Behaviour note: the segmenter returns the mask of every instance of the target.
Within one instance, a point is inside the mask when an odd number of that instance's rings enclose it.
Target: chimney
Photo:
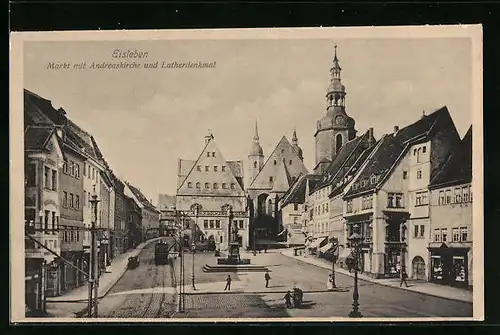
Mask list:
[[[371,146],[373,145],[375,140],[374,138],[373,131],[373,127],[372,127],[368,129],[368,145]]]
[[[394,130],[393,135],[396,136],[397,132],[398,134],[399,128],[398,126],[394,126]]]

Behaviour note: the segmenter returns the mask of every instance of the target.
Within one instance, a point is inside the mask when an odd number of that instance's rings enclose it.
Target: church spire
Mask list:
[[[255,131],[253,139],[256,143],[259,143],[259,138],[258,131],[257,120],[255,123]]]
[[[293,145],[297,145],[298,141],[296,133],[296,130],[294,126],[294,128],[292,138],[292,143]]]
[[[345,109],[345,98],[346,94],[345,87],[341,82],[341,69],[339,61],[337,54],[337,46],[335,43],[334,50],[334,57],[332,66],[330,70],[331,79],[330,80],[330,84],[328,88],[326,96],[327,100],[327,109],[330,113],[332,107],[333,107],[342,111]]]
[[[295,127],[294,128],[292,138],[292,146],[295,150],[300,159],[303,160],[303,153],[302,149],[298,146],[298,140]]]
[[[249,156],[263,156],[263,150],[259,142],[259,138],[258,131],[257,120],[255,123],[255,132],[254,134],[252,147],[250,151]]]

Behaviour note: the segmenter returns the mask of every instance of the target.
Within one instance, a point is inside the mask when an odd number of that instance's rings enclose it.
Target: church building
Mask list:
[[[321,119],[317,121],[317,129],[314,135],[315,139],[315,166],[313,170],[315,174],[323,174],[332,161],[334,157],[345,143],[355,138],[356,134],[355,125],[355,120],[346,114],[345,105],[346,92],[345,87],[341,82],[341,68],[337,56],[336,47],[332,66],[330,70],[331,79],[327,90],[326,97],[327,104],[326,113]]]
[[[248,245],[248,225],[247,200],[245,195],[243,179],[244,175],[242,161],[226,161],[215,142],[214,136],[210,133],[205,138],[205,146],[196,160],[178,159],[178,182],[176,196],[176,209],[182,216],[186,230],[186,234],[190,236],[190,231],[197,231],[196,238],[200,240],[213,240],[221,251],[227,249],[229,240],[229,214],[232,210],[232,219],[238,228],[238,237],[240,245],[245,249]]]

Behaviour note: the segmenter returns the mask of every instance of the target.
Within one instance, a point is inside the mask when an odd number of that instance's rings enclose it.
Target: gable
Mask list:
[[[180,185],[177,192],[178,194],[201,195],[235,195],[235,191],[239,195],[243,194],[243,189],[234,174],[233,170],[237,164],[225,160],[220,151],[214,139],[212,139],[207,144],[187,175]],[[208,189],[204,186],[208,183]],[[196,187],[199,182],[199,188]]]
[[[297,152],[286,138],[284,135],[258,174],[251,184],[249,188],[254,189],[273,189],[274,183],[280,172],[280,165],[284,161],[288,173],[291,178],[296,180],[302,174],[307,174],[308,172],[303,162],[298,155]],[[272,182],[270,179],[272,176]]]

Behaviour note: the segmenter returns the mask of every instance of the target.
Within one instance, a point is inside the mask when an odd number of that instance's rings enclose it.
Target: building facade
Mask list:
[[[112,173],[111,174],[113,185],[115,198],[114,209],[114,235],[113,233],[114,241],[113,243],[114,247],[113,253],[116,255],[121,254],[128,250],[128,233],[129,228],[127,218],[127,201],[124,192],[124,183]]]
[[[428,277],[430,281],[447,285],[463,287],[473,287],[473,250],[472,246],[473,228],[472,222],[473,214],[472,177],[472,128],[470,128],[464,137],[459,148],[451,153],[446,162],[429,185],[430,194],[429,199],[430,225],[429,233],[430,239],[428,245],[429,254],[428,263]],[[412,266],[420,260],[413,258]]]
[[[141,191],[140,189],[134,186],[129,182],[125,182],[125,194],[130,197],[134,199],[135,201],[141,209],[141,216],[142,220],[141,225],[141,232],[142,240],[146,240],[155,237],[159,236],[160,213],[152,203],[152,202],[147,199]]]
[[[416,276],[409,265],[409,258],[426,251],[421,249],[417,243],[410,243],[408,236],[409,230],[415,230],[414,225],[428,232],[428,214],[421,196],[426,194],[430,180],[435,176],[440,166],[445,161],[450,151],[461,142],[447,108],[444,107],[435,112],[402,129],[395,127],[394,133],[384,135],[357,173],[348,187],[344,196],[344,217],[346,221],[346,237],[357,231],[363,236],[362,251],[359,260],[363,271],[376,277],[399,277],[404,270],[409,276]],[[346,245],[350,248],[350,243],[346,240]]]
[[[183,214],[191,223],[190,227],[196,227],[201,233],[200,239],[213,239],[219,246],[221,250],[226,249],[230,241],[229,230],[229,219],[228,210],[232,211],[234,221],[237,225],[239,242],[243,248],[248,247],[248,225],[247,200],[245,194],[243,180],[243,161],[226,161],[219,149],[212,134],[205,136],[205,145],[197,160],[189,160],[179,159],[178,176],[178,186],[176,196],[176,210]],[[190,236],[190,228],[185,232]]]

